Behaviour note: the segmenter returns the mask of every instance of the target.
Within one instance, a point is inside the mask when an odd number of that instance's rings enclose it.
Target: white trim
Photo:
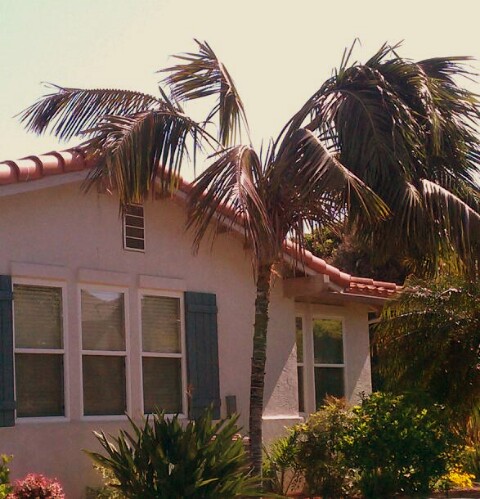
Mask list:
[[[187,377],[186,354],[186,347],[184,311],[184,293],[176,291],[163,291],[148,289],[139,289],[137,302],[138,310],[138,330],[140,350],[140,382],[141,404],[141,413],[146,416],[151,413],[145,413],[144,401],[143,378],[143,357],[154,358],[179,358],[181,362],[181,402],[182,406],[179,415],[180,418],[187,418]],[[179,300],[180,346],[181,351],[178,353],[144,352],[143,347],[142,312],[141,300],[143,296],[152,296],[176,298]],[[174,414],[166,414],[172,416]]]
[[[78,328],[80,336],[80,348],[79,352],[80,360],[79,364],[80,368],[80,391],[79,395],[80,399],[80,420],[85,421],[100,420],[104,421],[117,420],[118,418],[125,419],[126,416],[117,414],[107,415],[85,415],[84,410],[83,369],[83,356],[115,356],[124,358],[125,374],[125,413],[131,413],[131,381],[129,360],[130,356],[130,331],[129,304],[129,289],[125,286],[92,284],[79,282],[77,285],[77,301],[78,317],[79,323]],[[104,292],[115,292],[123,294],[124,328],[125,340],[125,350],[111,350],[107,351],[99,350],[84,350],[83,345],[82,314],[81,299],[81,290]]]
[[[164,277],[149,275],[138,275],[138,287],[144,290],[151,290],[164,291],[165,293],[172,292],[179,292],[186,291],[187,287],[185,279]]]
[[[19,262],[12,261],[10,265],[11,267],[11,275],[17,277],[18,279],[23,278],[28,278],[29,280],[56,281],[67,281],[71,273],[68,268],[64,266],[40,264],[33,263]],[[50,282],[48,285],[54,287]]]
[[[123,272],[102,270],[79,268],[77,274],[78,282],[96,286],[114,286],[125,287],[129,286],[131,278],[130,274]]]
[[[270,415],[272,416],[266,415],[268,416],[262,416],[262,420],[266,421],[281,420],[297,420],[301,421],[305,418],[301,415]]]
[[[62,355],[63,359],[63,396],[64,416],[48,416],[42,417],[38,416],[30,417],[17,417],[15,409],[15,421],[23,424],[27,423],[48,422],[66,422],[70,421],[70,377],[68,355],[69,343],[68,332],[68,315],[66,311],[67,297],[67,282],[57,282],[53,285],[51,281],[44,278],[32,278],[18,277],[12,274],[12,291],[14,291],[14,285],[33,286],[31,287],[40,286],[61,289],[62,306],[61,310],[62,328],[62,348],[56,349],[15,348],[15,300],[13,300],[12,314],[13,324],[13,348],[14,370],[14,391],[16,399],[16,381],[15,358],[17,353],[22,354],[35,354]]]

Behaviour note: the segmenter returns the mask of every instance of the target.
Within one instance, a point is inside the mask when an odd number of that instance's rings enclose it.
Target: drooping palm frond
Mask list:
[[[41,135],[50,127],[53,134],[64,140],[68,140],[85,130],[92,127],[103,117],[107,115],[128,116],[140,112],[157,109],[162,105],[162,101],[156,97],[139,92],[107,89],[95,89],[91,90],[74,88],[67,88],[51,85],[56,91],[43,96],[35,103],[20,113],[20,119],[28,130]]]
[[[174,99],[181,101],[197,99],[213,95],[219,98],[207,117],[205,121],[209,121],[218,113],[219,125],[219,139],[224,147],[236,144],[237,137],[241,137],[241,131],[244,126],[248,135],[248,124],[244,107],[234,83],[226,68],[218,58],[208,43],[195,40],[199,48],[198,53],[190,53],[174,56],[184,62],[163,70],[169,74],[164,81],[170,88]]]
[[[192,140],[194,149],[200,145],[198,141],[211,139],[201,126],[177,110],[165,104],[161,110],[152,110],[128,116],[106,116],[93,128],[86,132],[94,136],[82,145],[89,151],[98,151],[104,159],[90,174],[86,186],[88,188],[100,179],[105,179],[116,188],[122,207],[131,202],[139,202],[152,192],[154,183],[164,192],[170,192],[177,186],[182,162],[188,150],[188,139]]]
[[[197,248],[208,231],[212,220],[217,226],[225,226],[230,228],[235,225],[243,229],[246,240],[251,245],[255,261],[260,261],[265,258],[272,258],[273,233],[265,206],[265,200],[262,195],[262,188],[263,176],[261,163],[255,151],[247,146],[237,146],[219,153],[215,162],[195,180],[189,195],[189,205],[187,227],[192,228],[195,234],[195,244]]]
[[[364,182],[385,201],[393,215],[373,228],[362,219],[357,229],[360,238],[378,253],[386,256],[400,252],[425,263],[425,256],[431,254],[430,269],[435,269],[437,256],[450,245],[467,258],[465,226],[452,227],[463,234],[445,243],[444,230],[451,231],[442,224],[446,220],[438,210],[448,209],[447,204],[437,204],[434,218],[425,196],[422,182],[426,180],[439,186],[437,191],[447,190],[479,214],[480,189],[475,176],[480,167],[480,143],[476,129],[480,116],[480,104],[478,96],[460,87],[455,78],[472,76],[466,65],[470,58],[462,57],[436,58],[417,63],[400,57],[397,52],[398,46],[385,45],[364,64],[349,62],[351,53],[346,53],[339,68],[305,104],[301,110],[288,122],[277,140],[279,148],[285,148],[298,128],[303,127],[313,131],[338,157],[339,161]]]
[[[474,268],[477,266],[480,260],[480,214],[472,209],[469,205],[444,188],[433,182],[423,179],[422,182],[422,190],[426,207],[429,211],[433,219],[438,223],[439,229],[439,242],[441,241],[445,244],[450,244],[455,248],[456,252],[467,265],[467,267]]]
[[[274,230],[277,235],[279,249],[290,232],[303,248],[303,232],[306,224],[315,224],[330,225],[349,212],[353,221],[360,215],[371,223],[379,221],[387,216],[388,210],[385,204],[375,193],[336,159],[309,130],[301,129],[295,132],[279,154],[266,170],[266,202]]]

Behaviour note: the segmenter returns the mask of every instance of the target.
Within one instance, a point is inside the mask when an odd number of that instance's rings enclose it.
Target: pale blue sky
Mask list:
[[[207,40],[227,66],[237,85],[245,103],[255,142],[273,135],[331,73],[331,69],[339,63],[343,51],[357,36],[363,44],[355,51],[356,59],[364,60],[386,41],[393,43],[404,39],[401,55],[415,59],[448,55],[470,55],[480,59],[480,2],[476,0],[461,0],[445,3],[435,0],[398,1],[344,0],[340,2],[264,0],[178,0],[0,0],[0,161],[65,147],[53,137],[38,138],[26,132],[13,116],[32,103],[46,91],[40,82],[52,82],[63,86],[124,88],[156,93],[159,77],[155,71],[171,63],[170,55],[195,49],[193,38]],[[472,89],[480,93],[480,85],[469,84]]]

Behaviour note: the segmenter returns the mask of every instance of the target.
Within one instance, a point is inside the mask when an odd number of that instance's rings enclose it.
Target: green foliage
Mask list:
[[[0,458],[0,499],[6,498],[8,494],[13,490],[10,484],[10,471],[8,467],[8,463],[12,460],[11,456],[8,456],[1,453]]]
[[[347,408],[343,401],[331,397],[326,399],[326,404],[318,411],[310,416],[306,423],[297,426],[295,430],[298,434],[298,447],[297,458],[299,467],[304,471],[306,490],[310,495],[320,495],[326,499],[330,498],[334,499],[341,497],[351,488],[352,478],[352,473],[346,462],[342,447],[342,442],[349,430],[353,414]]]
[[[178,499],[182,498],[203,499],[226,499],[246,495],[258,495],[254,480],[249,476],[242,439],[237,438],[236,417],[213,423],[210,409],[198,419],[182,426],[177,416],[168,419],[162,411],[154,414],[152,420],[146,419],[142,426],[138,426],[130,419],[132,433],[122,430],[112,443],[103,432],[95,434],[106,453],[105,455],[94,452],[88,452],[94,461],[104,468],[111,471],[118,484],[108,484],[121,490],[122,494],[128,498],[157,499]]]
[[[480,478],[480,408],[478,405],[472,412],[466,424],[466,449],[463,466],[466,471],[473,474],[478,481]]]
[[[442,412],[439,407],[421,408],[408,401],[405,397],[381,393],[375,393],[362,400],[362,404],[354,408],[350,427],[344,438],[343,448],[348,465],[358,470],[359,476],[359,486],[366,499],[390,498],[396,493],[419,495],[427,494],[431,487],[446,471],[451,452],[454,447],[449,429],[443,422]]]
[[[401,285],[414,266],[410,263],[397,252],[395,255],[386,255],[376,251],[362,243],[354,228],[347,227],[345,223],[339,222],[335,224],[322,226],[305,235],[305,248],[328,263],[355,276],[372,278],[382,281],[394,282]]]
[[[287,435],[278,439],[271,444],[269,448],[264,449],[265,456],[263,466],[263,476],[264,486],[268,488],[271,492],[284,496],[296,490],[302,480],[303,470],[299,463],[299,453],[298,438],[299,434],[296,429],[291,429]]]
[[[480,282],[453,275],[442,275],[431,281],[410,280],[407,288],[396,301],[392,302],[383,310],[382,319],[375,331],[377,349],[380,362],[380,370],[387,384],[388,389],[397,393],[413,390],[425,393],[436,402],[446,406],[452,419],[464,422],[478,404],[480,396],[480,372],[478,368],[480,336]]]
[[[121,492],[118,487],[120,484],[111,469],[103,467],[98,464],[94,464],[94,469],[101,475],[105,485],[99,488],[95,488],[87,487],[87,499],[122,499],[125,497]]]

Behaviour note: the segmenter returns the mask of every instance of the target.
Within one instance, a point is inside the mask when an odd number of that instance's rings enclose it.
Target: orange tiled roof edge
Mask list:
[[[32,155],[14,161],[10,160],[0,161],[0,186],[37,180],[50,176],[90,169],[94,164],[96,160],[87,160],[86,155],[79,149],[74,148],[61,151],[54,151],[40,155]],[[390,298],[399,292],[403,288],[394,283],[378,281],[368,278],[355,277],[341,271],[308,251],[299,252],[293,243],[288,242],[284,245],[286,253],[296,259],[300,259],[304,265],[314,271],[328,276],[330,280],[344,289],[344,293]],[[188,192],[190,185],[182,179],[180,189],[184,192]]]
[[[83,170],[91,167],[93,163],[88,161],[82,151],[78,149],[73,148],[62,151],[54,151],[40,155],[32,155],[13,161],[9,160],[5,161],[0,161],[0,186],[5,185],[36,180],[46,177],[60,174]]]

